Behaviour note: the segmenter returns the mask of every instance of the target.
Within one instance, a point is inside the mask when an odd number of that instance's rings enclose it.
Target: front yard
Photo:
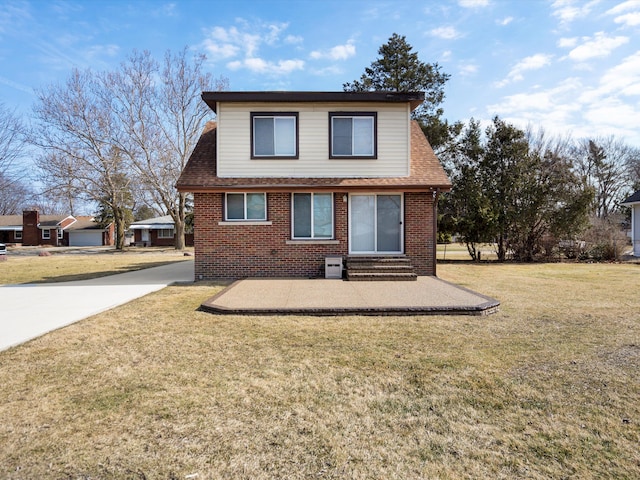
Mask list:
[[[223,287],[209,284],[171,287],[0,354],[0,477],[16,479],[47,478],[254,478],[383,478],[387,479],[456,478],[640,478],[640,312],[635,291],[640,265],[580,265],[440,264],[439,276],[502,301],[500,313],[486,317],[259,317],[215,316],[196,311],[200,302]]]
[[[129,249],[125,251],[107,250],[103,253],[83,253],[82,248],[70,253],[63,249],[50,248],[41,250],[50,253],[50,256],[27,255],[19,254],[14,251],[9,251],[5,261],[0,262],[0,285],[8,284],[57,282],[82,280],[163,265],[171,262],[184,260],[184,253],[173,249],[161,248]]]

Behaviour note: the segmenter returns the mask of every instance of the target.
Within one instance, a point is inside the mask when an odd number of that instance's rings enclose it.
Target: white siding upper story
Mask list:
[[[218,102],[217,110],[217,176],[222,177],[300,177],[400,177],[409,175],[410,139],[410,106],[404,103],[276,103],[230,103]],[[377,159],[329,159],[329,112],[377,112]],[[279,112],[298,112],[299,150],[298,159],[251,159],[251,112]]]
[[[633,255],[640,258],[640,204],[632,205],[632,235],[633,251]]]

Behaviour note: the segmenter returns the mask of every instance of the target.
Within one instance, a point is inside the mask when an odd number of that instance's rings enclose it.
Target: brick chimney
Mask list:
[[[25,210],[23,213],[23,235],[22,242],[23,246],[37,246],[40,242],[40,238],[38,226],[39,222],[39,214],[38,210]]]

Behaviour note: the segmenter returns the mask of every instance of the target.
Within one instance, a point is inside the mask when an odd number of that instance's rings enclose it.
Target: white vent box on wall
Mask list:
[[[343,260],[341,256],[333,256],[325,258],[325,278],[340,279],[342,278]]]

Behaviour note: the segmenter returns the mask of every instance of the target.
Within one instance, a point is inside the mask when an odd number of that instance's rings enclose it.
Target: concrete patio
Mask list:
[[[202,303],[201,310],[218,314],[275,315],[297,314],[325,316],[348,315],[487,315],[498,311],[500,303],[494,299],[434,277],[424,276],[412,282],[379,281],[365,282],[350,282],[338,279],[261,279],[253,278],[236,281],[220,293]]]

